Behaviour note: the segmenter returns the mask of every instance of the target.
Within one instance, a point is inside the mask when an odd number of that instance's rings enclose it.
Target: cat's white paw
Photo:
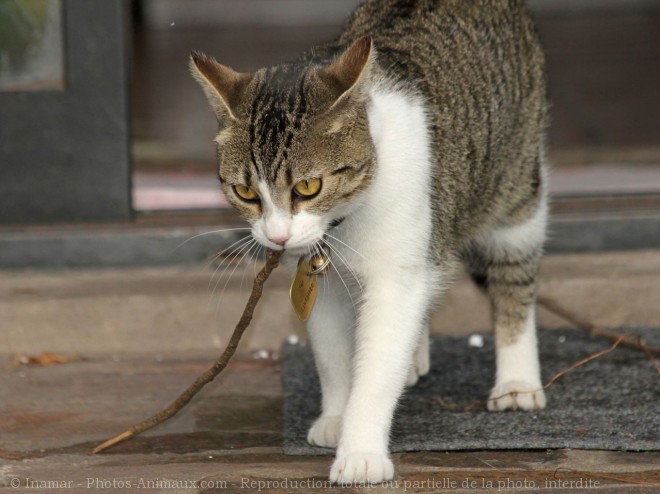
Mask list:
[[[310,444],[323,447],[333,448],[337,446],[341,430],[341,417],[337,416],[320,416],[314,423],[310,429],[307,436],[307,440]]]
[[[523,381],[509,381],[499,385],[495,386],[491,392],[487,406],[489,411],[501,411],[510,409],[517,410],[527,410],[525,411],[539,410],[545,407],[546,403],[545,394],[540,383],[531,383]]]
[[[393,479],[394,475],[394,467],[392,462],[386,454],[371,453],[363,452],[357,452],[343,455],[338,455],[333,464],[330,473],[330,481],[339,484],[347,484],[359,482],[381,482]]]
[[[427,335],[418,346],[415,351],[413,358],[413,362],[410,368],[406,382],[408,387],[415,385],[420,377],[426,375],[430,369],[430,358],[429,339]]]

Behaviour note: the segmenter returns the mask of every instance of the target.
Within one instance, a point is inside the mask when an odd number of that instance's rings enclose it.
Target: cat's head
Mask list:
[[[374,55],[370,38],[362,38],[354,43],[327,66],[313,63],[282,65],[257,71],[253,74],[239,73],[201,54],[193,53],[191,59],[191,73],[201,85],[218,119],[219,131],[216,137],[220,182],[228,199],[241,215],[251,223],[253,236],[262,244],[276,250],[283,248],[295,252],[304,252],[323,237],[326,231],[349,214],[359,203],[360,193],[367,188],[374,174],[375,155],[366,113],[370,75]]]

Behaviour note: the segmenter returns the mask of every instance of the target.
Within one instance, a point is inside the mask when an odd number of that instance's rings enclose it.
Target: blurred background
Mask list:
[[[549,146],[551,160],[557,167],[553,180],[553,190],[559,195],[648,192],[660,191],[660,168],[652,164],[660,162],[660,119],[652,108],[660,111],[660,1],[533,0],[528,2],[535,14],[548,61],[549,93],[552,104]],[[148,0],[135,4],[138,14],[134,42],[133,102],[132,111],[134,154],[138,191],[149,170],[181,169],[207,171],[211,147],[207,140],[214,130],[214,123],[198,90],[190,81],[183,62],[191,46],[200,49],[239,70],[248,71],[294,57],[316,43],[331,39],[339,32],[348,13],[358,4],[359,0],[236,0],[187,2],[184,12],[180,0]],[[135,195],[136,209],[156,207],[144,193]]]
[[[0,0],[0,266],[157,263],[196,260],[237,238],[232,234],[193,243],[181,252],[171,253],[173,243],[194,232],[240,224],[233,212],[227,208],[216,179],[213,139],[216,123],[199,88],[188,74],[187,58],[191,49],[201,50],[238,70],[247,71],[293,58],[313,45],[334,38],[358,0],[153,0]],[[587,251],[660,246],[657,215],[660,200],[660,0],[529,0],[547,56],[551,120],[548,155],[554,167],[551,186],[554,195],[552,251]]]

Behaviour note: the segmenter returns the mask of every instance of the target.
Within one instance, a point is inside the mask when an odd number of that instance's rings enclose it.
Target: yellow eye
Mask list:
[[[295,194],[303,198],[310,198],[318,194],[321,188],[322,183],[320,178],[311,178],[313,179],[303,180],[296,184],[293,189]]]
[[[243,185],[234,185],[233,188],[235,193],[242,199],[246,201],[252,201],[256,200],[258,196],[257,192],[250,188]]]

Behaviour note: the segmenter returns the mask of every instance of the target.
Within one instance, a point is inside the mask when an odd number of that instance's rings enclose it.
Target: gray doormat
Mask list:
[[[574,370],[558,380],[547,390],[548,406],[541,412],[487,412],[483,404],[470,411],[444,406],[439,403],[463,404],[487,399],[494,374],[494,350],[492,335],[483,335],[485,345],[481,348],[469,347],[467,337],[435,336],[431,348],[432,371],[404,394],[396,411],[391,443],[392,451],[421,451],[567,448],[638,451],[645,450],[660,450],[660,378],[648,357],[638,350],[619,347],[611,353]],[[293,455],[315,455],[332,454],[334,450],[307,445],[307,430],[320,411],[320,391],[310,346],[286,344],[282,354],[284,398],[284,452]],[[544,382],[561,370],[611,345],[609,340],[593,338],[578,330],[541,330],[539,336]],[[628,330],[641,335],[649,345],[658,346],[660,342],[660,329]]]

